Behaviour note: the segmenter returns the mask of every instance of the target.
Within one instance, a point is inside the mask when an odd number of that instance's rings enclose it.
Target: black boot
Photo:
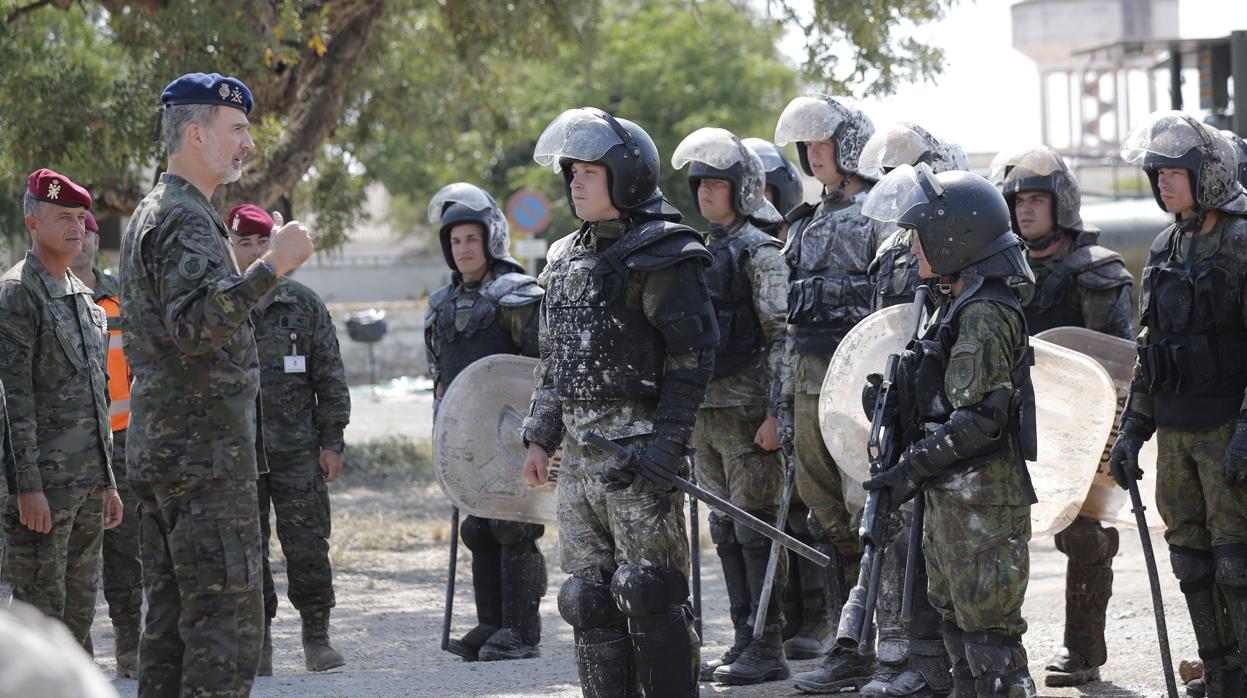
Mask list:
[[[478,657],[480,661],[493,661],[534,658],[540,656],[539,645],[542,627],[539,606],[547,587],[547,577],[544,557],[533,541],[501,546],[502,627],[479,649]]]
[[[460,639],[450,641],[447,650],[467,661],[477,661],[480,649],[502,625],[502,600],[501,547],[490,532],[488,519],[468,515],[461,525],[461,539],[472,552],[472,581],[478,624]]]
[[[764,633],[762,638],[750,641],[747,647],[733,662],[714,671],[713,678],[715,682],[730,685],[747,685],[787,679],[791,674],[784,652],[782,637],[781,601],[783,582],[782,569],[777,569],[774,582],[770,594],[764,624]],[[760,597],[765,579],[771,548],[769,540],[750,531],[750,540],[741,546],[745,565],[751,609],[748,625],[752,626],[760,605]],[[774,519],[774,512],[752,512],[763,520]]]
[[[577,670],[580,680],[582,693],[585,698],[633,698],[640,695],[635,683],[636,675],[632,647],[627,633],[621,630],[609,628],[574,631]]]
[[[787,558],[789,574],[783,596],[783,609],[784,625],[782,637],[786,641],[795,636],[803,621],[802,578],[798,571],[801,556],[786,548],[781,548],[781,554]],[[794,501],[791,502],[785,531],[798,540],[809,545],[814,545],[805,522],[809,511],[798,499],[795,490],[792,495]]]
[[[1046,667],[1045,685],[1052,687],[1073,686],[1099,680],[1099,669],[1107,660],[1105,632],[1107,606],[1112,593],[1113,574],[1111,564],[1119,546],[1117,529],[1103,527],[1096,521],[1079,518],[1056,537],[1057,548],[1068,556],[1066,584],[1066,619],[1064,644],[1049,661]]]
[[[819,668],[811,671],[799,673],[793,676],[796,688],[806,693],[823,694],[839,693],[849,689],[858,690],[869,681],[873,671],[873,658],[838,647],[833,648]]]
[[[951,698],[976,698],[977,691],[975,677],[966,660],[963,632],[956,624],[950,621],[944,621],[940,627],[942,640],[951,665],[952,687]]]
[[[860,694],[867,697],[887,695],[889,686],[906,675],[909,656],[909,631],[902,625],[901,610],[908,545],[908,531],[907,524],[911,516],[910,512],[898,510],[890,515],[888,523],[886,553],[881,570],[876,610],[877,666],[869,682],[861,689]],[[935,638],[940,639],[938,622],[935,627]],[[915,592],[922,582],[915,578]],[[920,675],[908,677],[921,679]]]
[[[1240,696],[1242,692],[1242,684],[1247,675],[1242,673],[1242,664],[1244,656],[1244,648],[1247,648],[1247,545],[1239,544],[1218,545],[1214,550],[1214,556],[1216,569],[1215,576],[1226,606],[1229,624],[1233,626],[1233,631],[1238,649],[1240,680]]]
[[[697,637],[691,626],[692,612],[682,607],[666,613],[643,616],[632,616],[627,619],[629,635],[635,659],[639,684],[645,696],[679,698],[687,698],[699,695],[697,676]]]
[[[1234,632],[1229,626],[1228,612],[1218,597],[1215,582],[1213,556],[1210,552],[1170,545],[1171,563],[1180,583],[1191,619],[1199,654],[1204,663],[1204,685],[1206,698],[1237,698],[1241,690],[1241,673],[1237,662]]]
[[[1032,698],[1038,694],[1027,667],[1027,656],[1020,637],[991,632],[963,632],[966,662],[975,678],[978,698],[993,697],[1021,697]]]
[[[710,518],[711,535],[716,544],[716,551],[722,564],[729,605],[729,612],[734,631],[734,642],[721,657],[702,663],[699,672],[700,679],[704,681],[712,680],[715,670],[736,660],[752,638],[752,629],[749,619],[751,605],[745,564],[740,544],[735,537],[732,521],[713,512]]]

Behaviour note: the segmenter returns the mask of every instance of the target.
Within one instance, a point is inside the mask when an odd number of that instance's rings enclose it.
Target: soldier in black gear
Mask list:
[[[745,138],[742,142],[761,160],[766,178],[765,193],[766,197],[782,216],[778,222],[757,221],[757,228],[783,241],[787,238],[788,222],[782,217],[804,202],[804,184],[800,174],[796,167],[784,154],[782,150],[769,141],[759,138]]]
[[[529,451],[523,476],[530,483],[546,482],[548,455],[562,442],[564,451],[558,479],[561,569],[571,575],[559,593],[559,611],[574,631],[577,664],[584,696],[595,698],[638,696],[683,698],[698,695],[699,643],[689,602],[689,548],[682,496],[673,489],[672,477],[686,471],[687,446],[713,369],[719,332],[703,273],[713,257],[658,189],[659,154],[651,138],[637,124],[591,107],[565,111],[546,128],[535,147],[534,160],[563,174],[569,204],[583,223],[579,230],[553,244],[541,280],[547,289],[540,311],[540,361],[530,412],[521,430]],[[632,455],[623,463],[582,440],[589,429],[626,447]]]
[[[460,182],[443,187],[429,204],[429,222],[439,226],[439,238],[451,275],[451,283],[430,294],[425,324],[426,347],[437,400],[462,370],[477,359],[496,354],[537,355],[537,310],[544,291],[508,252],[508,223],[492,196],[478,187]],[[468,661],[489,661],[540,657],[541,618],[538,607],[547,585],[545,559],[535,541],[545,533],[542,525],[467,515],[460,526],[460,537],[473,554],[472,572],[478,624],[462,638],[451,641],[448,650]]]
[[[923,538],[930,603],[941,615],[944,645],[952,661],[953,696],[1035,696],[1021,639],[1027,625],[1020,612],[1029,576],[1030,505],[1036,501],[1025,462],[1036,458],[1035,402],[1029,367],[1033,362],[1023,311],[1014,287],[1034,280],[1022,254],[1022,241],[1010,231],[1007,204],[988,180],[968,172],[952,171],[936,175],[925,162],[916,167],[902,165],[879,182],[862,208],[867,216],[913,230],[921,277],[934,281],[938,294],[934,319],[904,353],[896,382],[905,386],[897,403],[897,425],[904,430],[907,445],[895,465],[863,483],[867,490],[888,489],[893,508],[918,494],[926,504]],[[982,569],[994,569],[991,585],[982,584]]]
[[[721,335],[715,351],[715,369],[693,433],[698,484],[767,522],[776,520],[784,479],[784,467],[778,456],[776,405],[770,404],[770,384],[781,357],[786,324],[787,267],[780,252],[780,242],[759,229],[758,224],[776,224],[783,219],[764,194],[763,161],[733,134],[723,129],[702,127],[685,138],[675,150],[671,164],[677,169],[689,165],[689,183],[702,215],[710,222],[708,247],[714,258],[706,279]],[[710,514],[710,531],[723,567],[735,640],[723,657],[703,664],[700,678],[727,684],[750,684],[789,678],[790,672],[782,647],[781,599],[786,575],[786,557],[781,557],[764,620],[764,636],[754,641],[753,629],[771,550],[771,540],[713,510]]]
[[[1044,145],[999,153],[991,165],[989,178],[1002,188],[1014,228],[1023,239],[1036,282],[1022,296],[1029,331],[1034,334],[1053,327],[1070,326],[1083,327],[1119,337],[1134,339],[1131,277],[1120,254],[1096,244],[1099,230],[1083,223],[1080,213],[1081,196],[1078,182],[1059,154]],[[1047,663],[1046,686],[1072,686],[1099,680],[1099,667],[1107,662],[1105,631],[1107,605],[1112,593],[1112,560],[1119,548],[1119,531],[1082,516],[1056,535],[1056,547],[1068,557],[1066,581],[1066,619],[1064,644]]]
[[[1209,696],[1238,696],[1241,686],[1242,648],[1247,647],[1247,416],[1243,405],[1247,381],[1247,217],[1247,195],[1238,180],[1235,145],[1216,130],[1181,112],[1156,112],[1131,134],[1121,148],[1124,160],[1140,164],[1150,180],[1156,202],[1176,220],[1154,240],[1143,275],[1138,360],[1117,439],[1110,453],[1110,468],[1119,485],[1126,487],[1129,479],[1141,477],[1137,456],[1144,442],[1155,434],[1158,446],[1156,497],[1175,576],[1179,579],[1191,617]]]

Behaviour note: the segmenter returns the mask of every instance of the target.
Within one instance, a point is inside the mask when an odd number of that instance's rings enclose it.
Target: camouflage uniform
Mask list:
[[[350,400],[334,325],[323,301],[311,289],[292,279],[282,277],[277,286],[256,305],[251,314],[259,357],[265,453],[269,471],[257,480],[262,546],[267,552],[270,535],[270,505],[276,509],[277,533],[286,562],[289,600],[302,615],[327,619],[335,600],[329,556],[331,522],[329,496],[319,462],[321,450],[344,451],[344,430],[350,416]],[[278,601],[266,553],[264,557],[264,588],[266,619],[275,618]],[[286,372],[286,356],[304,356],[304,370]]]
[[[259,361],[250,321],[251,310],[278,282],[271,267],[259,261],[240,274],[227,237],[227,227],[206,197],[185,179],[166,173],[136,209],[123,238],[121,259],[122,313],[126,320],[125,353],[133,374],[131,422],[127,437],[127,471],[142,506],[143,567],[149,607],[140,653],[140,692],[145,695],[245,695],[249,690],[259,662],[263,630],[262,574],[257,492],[257,403],[260,382]]]
[[[611,491],[601,479],[606,471],[620,466],[607,454],[582,442],[581,434],[590,429],[622,445],[641,449],[663,441],[683,445],[689,440],[714,362],[713,346],[719,339],[701,270],[710,257],[693,230],[658,219],[628,223],[613,221],[590,224],[553,245],[541,281],[547,290],[540,313],[540,362],[531,410],[522,431],[526,443],[538,443],[550,454],[561,441],[564,448],[558,483],[561,567],[572,576],[560,589],[559,612],[574,627],[582,689],[587,696],[620,695],[638,679],[647,695],[695,695],[699,658],[688,600],[690,563],[682,494],[638,490],[635,486]]]
[[[53,278],[32,251],[0,278],[0,380],[5,385],[16,461],[10,474],[15,488],[7,500],[2,520],[6,541],[3,578],[13,586],[13,598],[34,605],[49,616],[62,619],[80,643],[89,648],[103,531],[103,488],[114,486],[110,462],[112,445],[105,370],[107,341],[105,312],[92,302],[89,289],[69,272],[64,279]],[[47,535],[34,532],[21,524],[16,493],[44,491],[52,513],[52,530]]]
[[[130,486],[125,467],[126,429],[113,431],[112,465],[117,488],[124,507],[124,516],[121,525],[104,531],[102,549],[103,553],[102,576],[104,597],[109,607],[109,614],[114,626],[138,627],[141,623],[142,609],[142,570],[140,546],[140,509],[138,499]],[[97,281],[92,296],[97,303],[107,297],[118,298],[120,293],[120,282],[114,277],[96,268],[92,270]]]

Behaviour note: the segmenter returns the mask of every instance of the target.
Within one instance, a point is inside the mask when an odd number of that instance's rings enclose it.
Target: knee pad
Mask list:
[[[490,520],[489,525],[490,532],[500,545],[509,546],[534,541],[544,533],[544,526],[537,524],[500,520]]]
[[[771,541],[768,537],[741,523],[733,523],[735,537],[743,547],[765,547],[769,549]],[[776,511],[767,511],[749,510],[748,513],[765,522],[775,521]]]
[[[1177,546],[1170,546],[1170,555],[1172,568],[1175,576],[1179,581],[1181,590],[1185,594],[1195,593],[1210,588],[1214,580],[1214,561],[1212,552]]]
[[[1215,579],[1218,584],[1224,587],[1242,588],[1247,587],[1247,544],[1227,544],[1214,547]]]
[[[572,576],[563,585],[558,596],[558,609],[563,619],[577,631],[609,626],[621,618],[620,613],[611,597],[610,588],[605,584],[578,576]]]
[[[712,511],[709,517],[709,527],[711,539],[717,546],[732,545],[738,542],[735,536],[734,524],[731,519],[717,512]]]
[[[490,528],[490,520],[469,515],[462,522],[460,528],[460,539],[469,550],[477,551],[494,541]]]
[[[627,562],[616,570],[611,581],[610,591],[616,605],[626,616],[633,617],[659,614],[685,603],[689,594],[687,577],[678,571],[665,568],[649,567]]]
[[[1116,528],[1104,528],[1096,521],[1082,518],[1078,518],[1064,530],[1056,535],[1055,540],[1057,549],[1066,555],[1074,562],[1086,565],[1104,564],[1110,561],[1119,551],[1119,534]]]
[[[810,539],[810,533],[808,525],[809,510],[803,505],[794,502],[790,507],[787,519],[787,525],[791,530],[794,537],[804,541]]]

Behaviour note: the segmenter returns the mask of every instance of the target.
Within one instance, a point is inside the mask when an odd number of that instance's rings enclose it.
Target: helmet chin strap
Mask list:
[[[1022,236],[1023,243],[1028,250],[1033,251],[1040,251],[1046,248],[1060,240],[1064,233],[1060,228],[1054,226],[1053,232],[1040,238],[1033,240]]]

